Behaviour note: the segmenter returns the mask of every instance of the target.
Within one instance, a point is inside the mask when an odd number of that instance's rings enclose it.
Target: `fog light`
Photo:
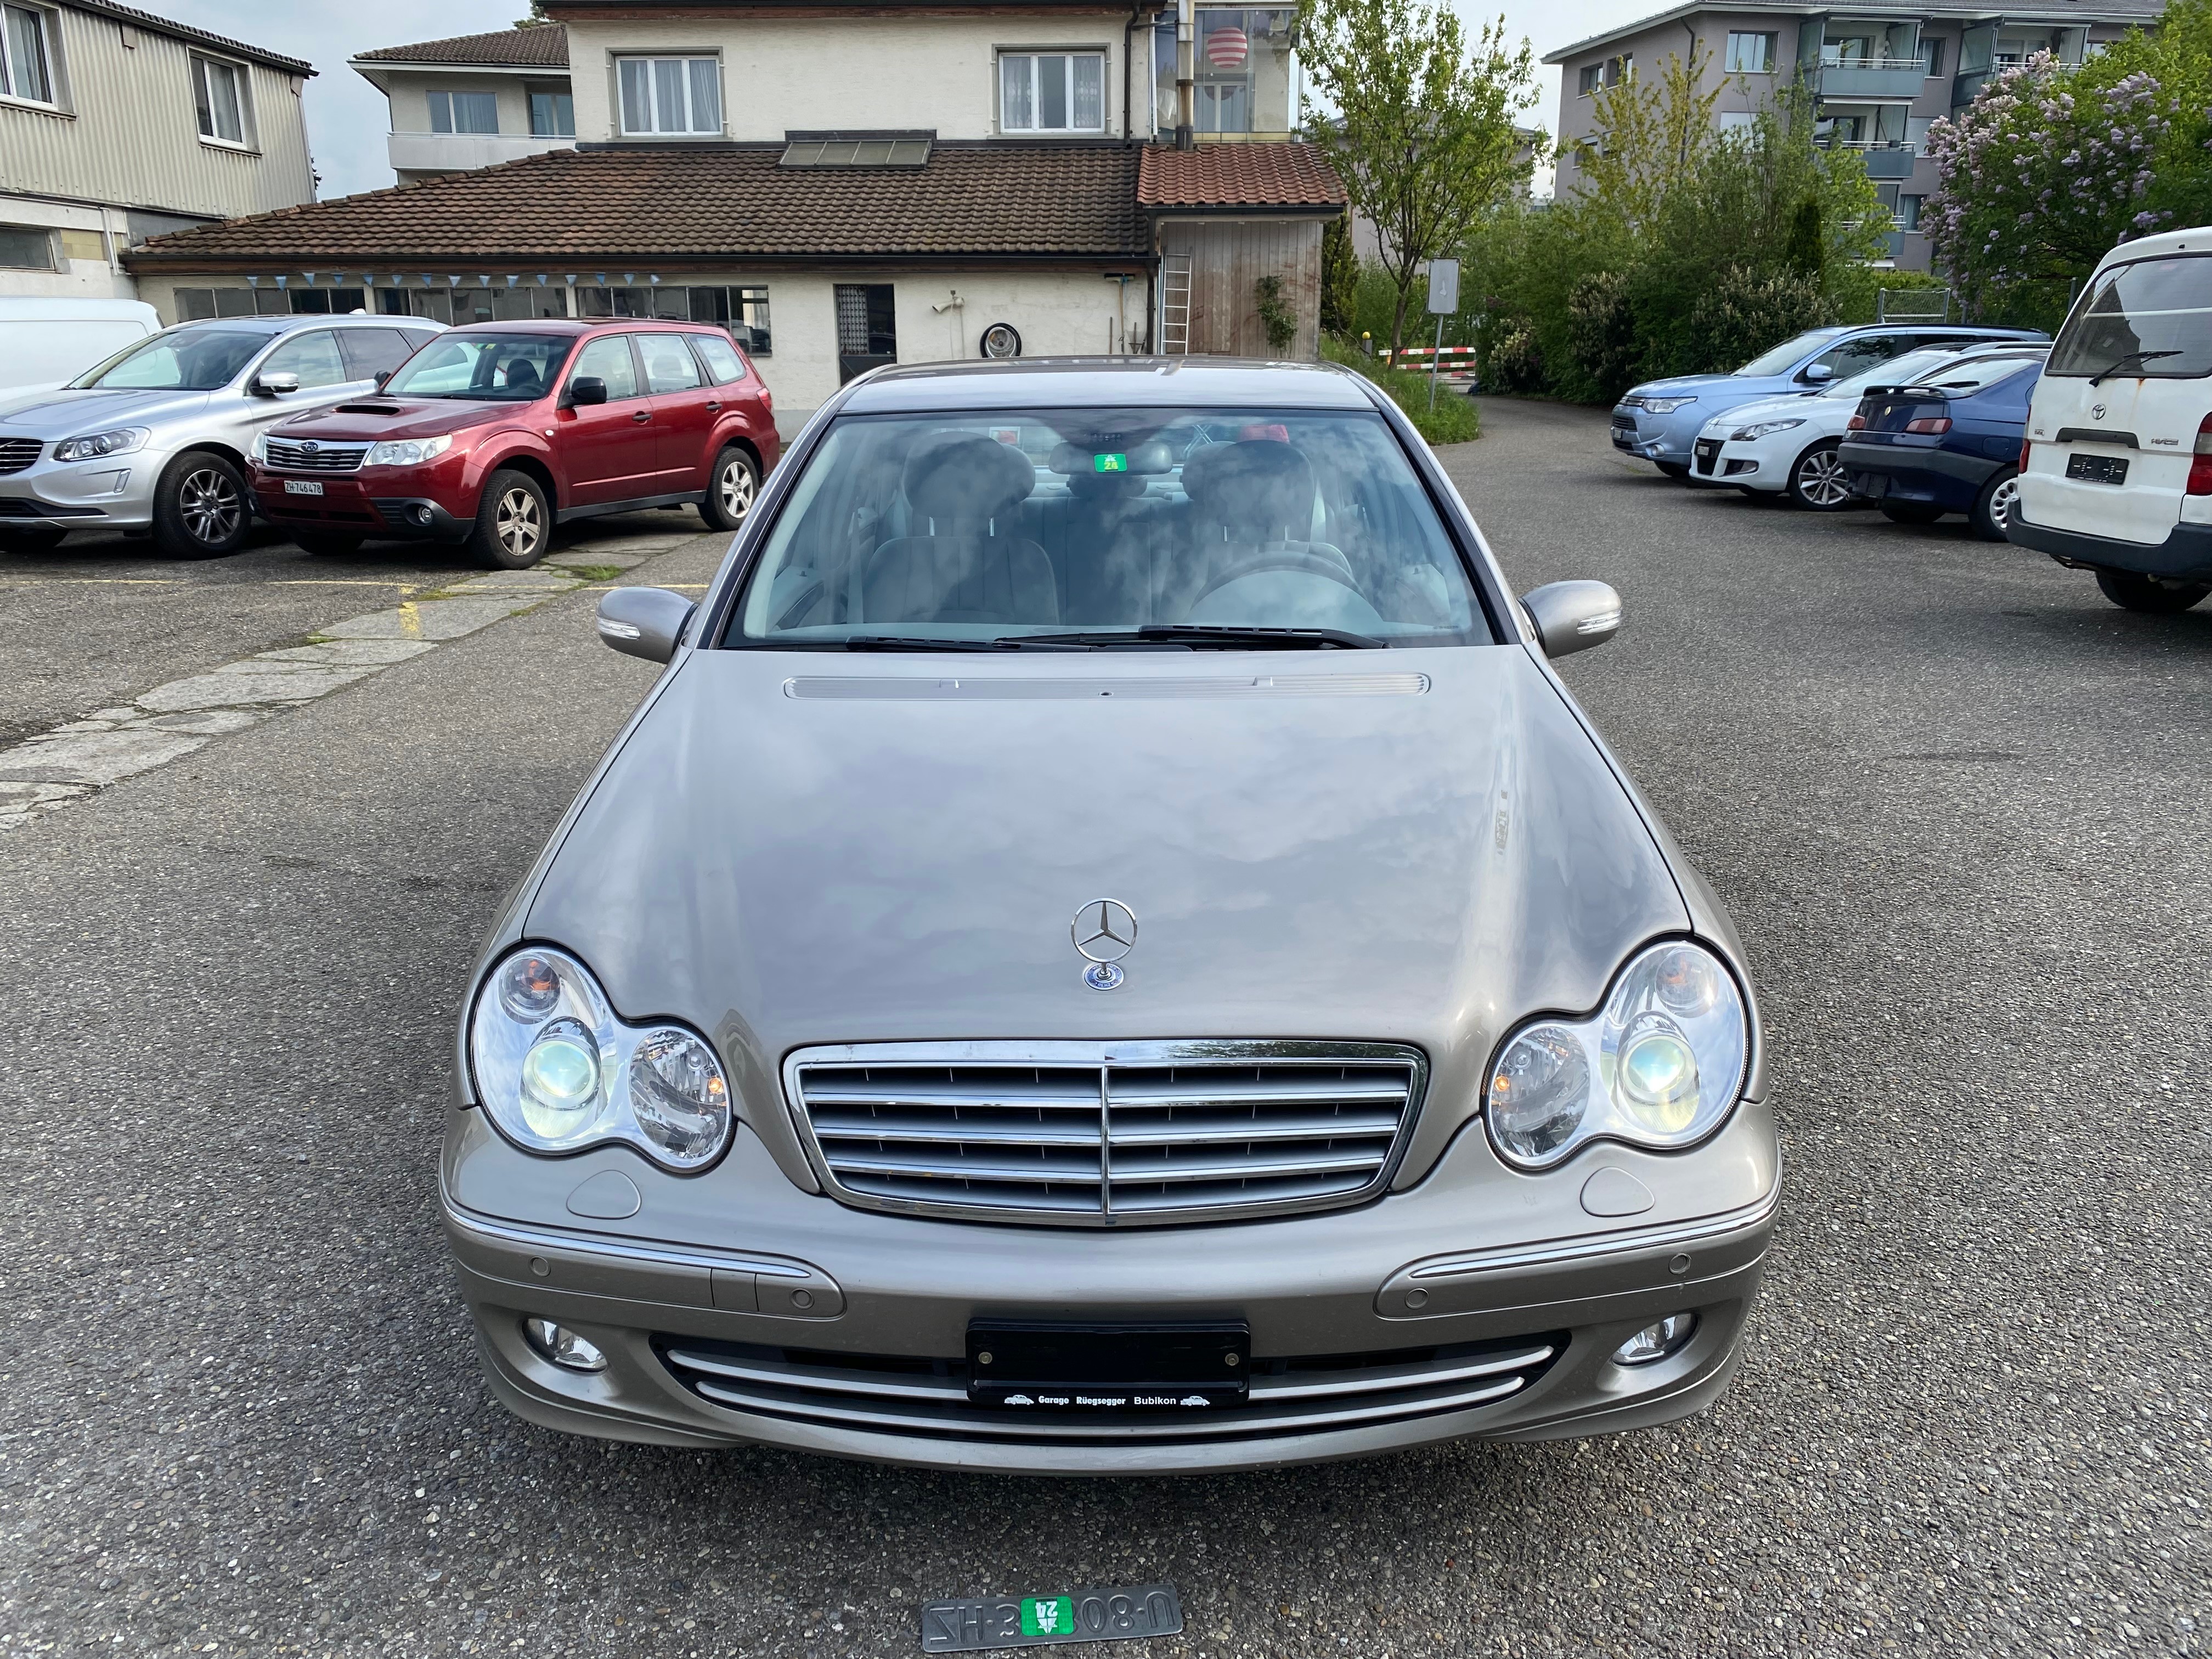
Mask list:
[[[417,502],[409,509],[410,518],[419,526],[428,527],[433,521],[433,511],[429,505]]]
[[[525,1333],[532,1346],[550,1363],[577,1372],[597,1372],[606,1368],[606,1357],[595,1345],[559,1324],[539,1317],[525,1320]]]
[[[1616,1364],[1631,1367],[1650,1364],[1678,1352],[1686,1343],[1695,1328],[1698,1316],[1686,1311],[1668,1317],[1638,1332],[1615,1351],[1612,1358]]]

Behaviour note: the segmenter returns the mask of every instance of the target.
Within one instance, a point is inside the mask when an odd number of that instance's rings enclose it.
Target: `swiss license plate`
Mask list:
[[[324,484],[319,481],[308,481],[286,478],[283,482],[284,493],[288,495],[319,497],[324,495]]]
[[[1067,1594],[975,1600],[939,1600],[924,1603],[921,1613],[922,1650],[932,1653],[974,1651],[1078,1642],[1137,1639],[1181,1632],[1184,1626],[1176,1590],[1172,1584],[1154,1584],[1121,1589],[1083,1590]]]
[[[2069,479],[2112,485],[2124,484],[2129,467],[2128,459],[2077,453],[2069,457],[2065,475]]]
[[[1100,1413],[1161,1411],[1181,1414],[1241,1404],[1245,1396],[1250,1352],[1249,1328],[1243,1323],[1038,1323],[978,1319],[967,1330],[970,1402],[981,1406],[1021,1411]]]
[[[1713,471],[1722,447],[1718,441],[1700,440],[1695,444],[1694,447],[1698,470],[1703,472],[1710,473]]]

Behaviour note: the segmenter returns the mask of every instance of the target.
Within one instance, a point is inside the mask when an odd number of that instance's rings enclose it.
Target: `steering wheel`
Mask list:
[[[1272,572],[1291,571],[1318,575],[1365,598],[1346,565],[1340,558],[1333,559],[1322,555],[1281,547],[1261,550],[1216,574],[1190,604],[1193,608],[1227,584],[1249,575]]]

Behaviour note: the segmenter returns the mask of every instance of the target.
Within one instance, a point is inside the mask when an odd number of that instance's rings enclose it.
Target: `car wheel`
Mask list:
[[[1925,525],[1934,523],[1943,516],[1943,510],[1934,504],[1909,501],[1886,500],[1880,503],[1880,510],[1885,517],[1896,523],[1911,525]]]
[[[21,527],[0,528],[0,553],[32,554],[50,551],[60,545],[67,534],[66,530],[49,526],[34,526]]]
[[[295,532],[291,539],[301,550],[312,556],[352,554],[359,550],[364,539],[361,535],[343,532]]]
[[[1690,469],[1686,464],[1662,461],[1654,463],[1664,475],[1672,479],[1685,479],[1689,476]]]
[[[521,569],[535,565],[548,549],[552,516],[542,487],[526,473],[511,469],[495,472],[484,488],[469,544],[478,561],[493,568]]]
[[[246,483],[237,468],[222,456],[210,452],[189,452],[170,463],[157,483],[154,505],[154,538],[157,550],[168,557],[194,559],[222,556],[241,546],[251,522]]]
[[[744,451],[732,445],[724,448],[717,457],[709,477],[707,498],[698,505],[701,516],[710,529],[734,532],[743,525],[757,495],[760,477],[756,462]]]
[[[2156,614],[2172,614],[2189,610],[2212,593],[2212,583],[2167,583],[2136,573],[2099,571],[2096,578],[2101,592],[2112,604],[2132,611]]]
[[[2019,492],[2019,474],[2015,467],[2007,467],[1991,477],[1983,488],[1968,515],[1972,532],[1978,538],[1990,541],[2005,541],[2007,520]]]
[[[1839,440],[1830,440],[1813,446],[1797,458],[1791,470],[1787,492],[1793,503],[1801,508],[1818,512],[1835,512],[1852,507],[1858,500],[1839,453]]]

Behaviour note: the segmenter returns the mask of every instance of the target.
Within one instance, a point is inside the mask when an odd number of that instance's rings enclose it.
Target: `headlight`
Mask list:
[[[266,431],[257,433],[249,448],[249,458],[253,461],[264,466],[269,465],[268,445],[268,434]]]
[[[449,449],[453,441],[449,434],[423,440],[381,441],[373,446],[366,456],[365,465],[414,465],[432,460]]]
[[[1618,975],[1601,1009],[1583,1019],[1541,1018],[1522,1027],[1503,1048],[1486,1081],[1486,1113],[1494,1145],[1509,1164],[1528,1170],[1553,1167],[1592,1140],[1613,1139],[1663,1152],[1686,1147],[1707,1137],[1731,1112],[1744,1081],[1748,1035],[1746,1006],[1735,980],[1716,956],[1696,944],[1670,940],[1641,951]]]
[[[1801,426],[1805,422],[1802,417],[1792,417],[1764,422],[1741,428],[1733,433],[1732,437],[1735,441],[1753,440]]]
[[[498,1129],[527,1152],[558,1156],[609,1143],[624,1143],[678,1174],[701,1170],[722,1153],[731,1135],[732,1111],[726,1078],[710,1044],[690,1030],[664,1023],[633,1024],[617,1018],[589,970],[563,951],[533,946],[510,954],[486,977],[471,1017],[467,1051],[478,1099]]]
[[[1642,399],[1642,407],[1646,412],[1662,416],[1670,414],[1697,401],[1695,397],[1647,397]]]
[[[64,441],[55,445],[54,459],[58,461],[79,461],[96,459],[133,451],[142,447],[150,435],[148,428],[120,428]]]

